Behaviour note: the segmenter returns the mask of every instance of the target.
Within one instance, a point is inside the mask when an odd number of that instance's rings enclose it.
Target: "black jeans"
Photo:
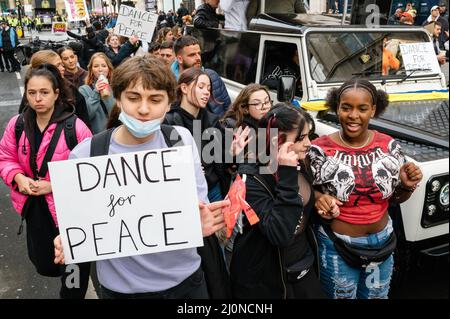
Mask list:
[[[60,299],[84,299],[85,297],[88,286],[90,273],[90,262],[85,262],[87,263],[82,263],[64,266],[62,266],[61,286],[60,293]],[[73,271],[73,266],[78,267],[77,271]],[[74,283],[78,283],[75,287]],[[76,276],[78,278],[73,278]]]
[[[0,68],[2,71],[6,69],[6,70],[10,70],[10,65],[8,60],[6,56],[3,51],[0,51]]]
[[[206,284],[203,272],[200,266],[192,275],[176,286],[164,291],[143,293],[127,294],[112,291],[103,286],[100,287],[100,298],[103,299],[207,299],[209,298]]]
[[[10,50],[3,51],[3,53],[6,61],[7,60],[9,62],[11,69],[12,70],[17,71],[21,69],[20,64],[16,59],[14,55],[14,49]]]

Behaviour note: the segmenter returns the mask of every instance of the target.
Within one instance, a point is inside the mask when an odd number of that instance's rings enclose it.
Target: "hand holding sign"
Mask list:
[[[224,201],[215,202],[207,205],[201,202],[199,203],[199,207],[201,216],[202,226],[202,232],[204,237],[207,237],[211,235],[225,227],[223,209],[230,205],[230,201],[226,200],[222,200]],[[54,250],[55,254],[54,263],[57,264],[64,264],[65,262],[64,253],[60,234],[54,240]]]
[[[223,200],[206,205],[200,201],[199,206],[202,224],[202,232],[204,237],[207,237],[211,235],[225,227],[225,224],[223,210],[230,205],[230,201],[226,200]]]
[[[169,149],[155,150],[95,157],[49,163],[49,170],[51,177],[60,232],[65,256],[59,244],[55,245],[56,262],[63,260],[67,263],[74,263],[138,255],[197,247],[203,245],[201,219],[206,216],[207,234],[223,227],[222,207],[227,205],[222,202],[201,206],[202,218],[199,213],[192,149],[191,145]]]
[[[54,240],[54,250],[55,254],[54,263],[57,264],[64,264],[65,262],[63,248],[62,244],[61,237],[59,234]]]

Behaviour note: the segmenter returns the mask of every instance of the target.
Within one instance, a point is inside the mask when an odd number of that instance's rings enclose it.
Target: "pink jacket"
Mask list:
[[[15,133],[15,125],[18,115],[10,120],[5,130],[3,137],[0,142],[0,177],[11,190],[11,199],[14,207],[20,215],[28,195],[24,195],[18,191],[17,185],[14,181],[15,174],[21,173],[29,177],[33,178],[33,174],[29,163],[30,145],[24,131],[21,136],[19,142],[19,148],[16,144]],[[45,155],[56,127],[55,122],[49,126],[45,132],[39,149],[36,155],[36,162],[39,171]],[[70,150],[67,146],[63,129],[51,161],[56,161],[67,160],[69,156]],[[92,136],[91,132],[81,120],[77,119],[75,124],[77,140],[80,142],[87,138]],[[56,225],[58,225],[56,215],[53,195],[50,193],[45,196],[48,206]],[[22,145],[25,145],[26,150],[25,155],[22,149]],[[50,181],[48,171],[45,180]]]

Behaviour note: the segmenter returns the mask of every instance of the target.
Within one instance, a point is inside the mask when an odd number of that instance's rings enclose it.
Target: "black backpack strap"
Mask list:
[[[52,158],[63,129],[64,124],[60,122],[61,123],[58,123],[54,132],[51,139],[50,143],[46,152],[40,169],[38,173],[39,178],[40,177],[45,177],[48,171],[48,163]]]
[[[108,155],[109,151],[110,143],[112,134],[114,130],[114,128],[112,128],[97,134],[92,137],[90,148],[90,157],[100,156],[104,155]]]
[[[19,145],[20,138],[24,130],[24,118],[23,113],[18,116],[18,117],[15,124],[15,136],[17,148]]]
[[[76,134],[76,126],[75,128],[77,116],[76,115],[72,115],[64,121],[64,131],[66,143],[69,149],[73,150],[78,143],[77,137]]]
[[[330,240],[334,242],[338,239],[337,237],[331,228],[331,224],[329,221],[328,223],[325,221],[321,221],[321,225],[327,236],[328,236]]]
[[[183,141],[179,133],[178,132],[174,127],[170,125],[162,124],[161,126],[161,130],[163,134],[166,143],[168,147],[172,147],[176,145],[179,146],[183,146]]]

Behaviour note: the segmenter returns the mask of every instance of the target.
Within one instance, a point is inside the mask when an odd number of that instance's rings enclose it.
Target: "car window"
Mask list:
[[[429,39],[424,32],[412,31],[408,32],[365,32],[314,32],[307,35],[307,46],[310,64],[310,69],[313,79],[318,82],[342,82],[347,80],[353,76],[363,76],[373,79],[383,77],[402,77],[406,74],[400,48],[401,44],[429,42]],[[387,61],[392,61],[388,66]]]
[[[203,29],[192,29],[192,35],[201,41],[202,53],[202,62],[204,67],[215,70],[220,76],[245,85],[256,82],[256,75],[260,38],[259,34],[234,31],[222,31]]]
[[[293,43],[286,43],[274,41],[264,41],[264,51],[261,76],[260,81],[261,84],[266,86],[271,90],[277,90],[279,85],[279,80],[282,75],[293,75],[297,80],[296,96],[300,97],[303,95],[300,69],[299,62],[299,57],[297,45]]]

